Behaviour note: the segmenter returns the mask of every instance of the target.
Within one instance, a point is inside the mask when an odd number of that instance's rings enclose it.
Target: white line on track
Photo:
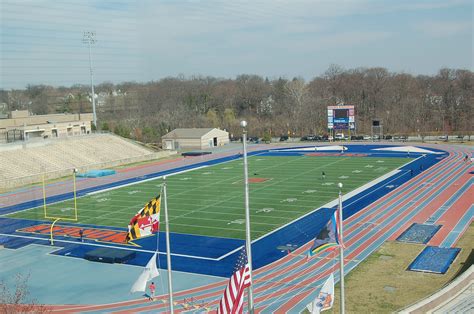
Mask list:
[[[107,245],[96,243],[80,242],[81,245],[97,247],[110,248],[122,250],[140,252],[151,253],[155,253],[155,250],[150,250],[138,249],[134,247],[126,248],[127,247],[122,247]],[[22,235],[8,234],[0,233],[0,236],[12,237],[19,238],[23,238],[48,242],[51,240],[48,238],[36,237],[32,236]],[[171,253],[171,255],[175,256],[191,258],[198,259],[215,261],[218,259],[213,258],[197,256],[193,256],[182,254]],[[54,239],[55,242],[59,243],[63,243],[78,244],[78,241],[65,240],[59,239]],[[157,252],[162,255],[166,255],[166,252]]]

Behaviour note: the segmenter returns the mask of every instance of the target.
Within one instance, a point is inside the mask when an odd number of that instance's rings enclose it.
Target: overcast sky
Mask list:
[[[263,1],[133,0],[0,0],[0,89],[23,88],[28,84],[48,84],[56,86],[69,86],[75,84],[89,84],[89,49],[82,41],[84,30],[95,30],[97,42],[91,47],[95,82],[149,81],[182,74],[186,76],[197,75],[233,78],[240,73],[257,74],[269,78],[301,76],[308,80],[323,73],[332,63],[348,68],[382,66],[392,71],[416,74],[435,74],[442,67],[473,69],[473,5],[471,0],[383,0],[283,1],[273,0]]]

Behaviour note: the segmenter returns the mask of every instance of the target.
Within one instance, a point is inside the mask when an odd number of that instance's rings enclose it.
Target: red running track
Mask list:
[[[453,229],[459,221],[465,214],[473,204],[474,192],[474,187],[472,184],[467,192],[462,195],[440,218],[437,223],[443,225],[428,243],[428,245],[435,246],[440,246],[441,244]]]

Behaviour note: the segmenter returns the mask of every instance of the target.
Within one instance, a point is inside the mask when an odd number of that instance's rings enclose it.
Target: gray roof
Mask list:
[[[213,128],[183,128],[179,129],[176,129],[170,132],[163,136],[161,137],[166,139],[181,138],[186,138],[197,139],[201,138],[208,133],[213,130],[215,129]]]

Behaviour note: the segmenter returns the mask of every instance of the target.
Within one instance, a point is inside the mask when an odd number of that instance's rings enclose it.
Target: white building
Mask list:
[[[192,148],[190,149],[203,149],[221,146],[229,143],[229,132],[215,128],[185,128],[181,129],[176,129],[163,136],[162,137],[162,148],[171,150]]]

